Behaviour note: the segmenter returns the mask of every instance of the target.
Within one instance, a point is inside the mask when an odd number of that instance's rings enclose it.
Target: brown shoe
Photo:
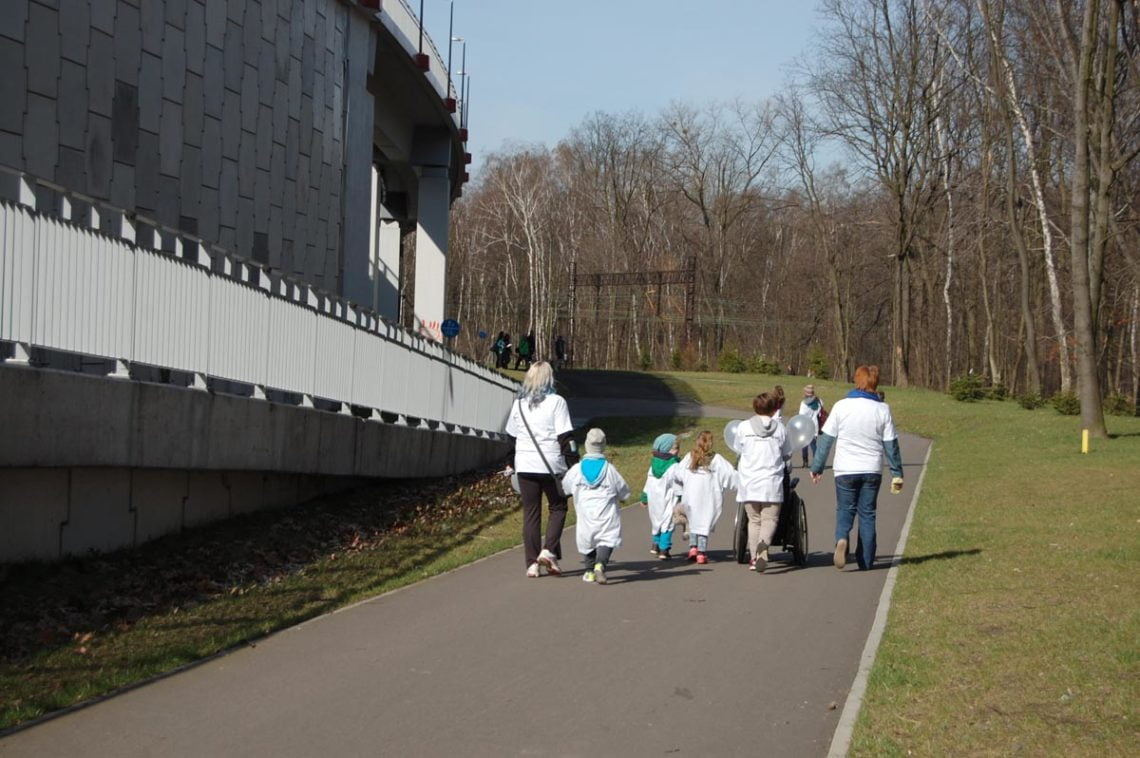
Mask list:
[[[836,545],[833,557],[833,561],[836,568],[841,570],[845,567],[848,542],[846,538],[838,540]]]

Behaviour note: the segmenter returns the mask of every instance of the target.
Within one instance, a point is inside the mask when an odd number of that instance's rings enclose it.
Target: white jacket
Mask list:
[[[737,425],[735,449],[740,452],[737,474],[739,485],[737,489],[737,500],[741,502],[769,502],[780,503],[783,499],[783,480],[785,467],[782,449],[787,434],[783,424],[771,417],[757,415]]]
[[[690,534],[711,535],[722,511],[724,489],[736,489],[736,472],[730,463],[718,454],[714,455],[709,467],[691,471],[691,454],[686,454],[682,461],[669,469],[662,480],[670,484],[678,484],[682,490],[682,503],[688,516]]]
[[[674,483],[665,481],[670,471],[680,464],[675,462],[659,479],[652,474],[652,468],[648,471],[645,484],[643,488],[648,500],[648,510],[652,533],[656,534],[670,531],[673,526],[673,513],[677,500],[680,495],[679,487]]]
[[[562,480],[564,490],[573,497],[577,516],[576,529],[576,542],[579,552],[584,555],[601,546],[615,548],[621,546],[621,519],[618,503],[630,497],[630,488],[612,464],[607,461],[595,482],[589,482],[581,470],[584,459],[570,468]]]

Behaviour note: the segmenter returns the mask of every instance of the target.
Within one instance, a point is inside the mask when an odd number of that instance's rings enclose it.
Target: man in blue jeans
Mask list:
[[[873,566],[876,550],[876,530],[875,525],[877,498],[881,483],[884,454],[892,475],[891,491],[893,495],[901,492],[904,480],[899,444],[890,409],[877,391],[880,370],[878,366],[860,366],[854,371],[855,387],[846,398],[836,402],[821,432],[811,470],[812,482],[818,483],[832,447],[835,447],[834,471],[836,486],[836,519],[834,565],[839,569],[845,568],[849,534],[857,513],[859,518],[859,536],[856,557],[859,568],[865,571]]]

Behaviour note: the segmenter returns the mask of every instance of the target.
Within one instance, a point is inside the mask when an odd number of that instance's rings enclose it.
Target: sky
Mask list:
[[[790,76],[790,66],[809,49],[813,28],[819,27],[815,0],[497,0],[454,0],[454,34],[466,39],[466,67],[471,76],[469,139],[475,173],[486,155],[511,143],[540,143],[552,147],[591,113],[636,111],[653,115],[675,100],[698,103],[739,97],[760,100],[777,93]],[[424,0],[425,28],[446,59],[450,0]],[[463,45],[453,42],[453,72],[459,72]],[[417,13],[419,0],[407,0]]]

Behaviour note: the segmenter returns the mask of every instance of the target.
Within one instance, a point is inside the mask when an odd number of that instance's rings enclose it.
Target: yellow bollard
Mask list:
[[[1089,445],[1089,433],[1087,429],[1082,429],[1082,439],[1081,450],[1082,454],[1087,454]]]

